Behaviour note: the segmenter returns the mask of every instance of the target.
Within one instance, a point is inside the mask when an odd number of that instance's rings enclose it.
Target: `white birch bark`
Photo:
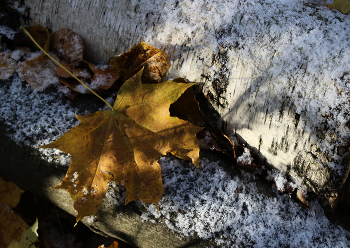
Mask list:
[[[224,120],[227,133],[240,135],[250,146],[256,148],[268,164],[287,173],[296,180],[302,179],[311,191],[315,192],[326,205],[334,206],[348,174],[349,120],[349,92],[350,54],[349,50],[350,32],[341,30],[348,30],[350,19],[337,11],[298,2],[294,4],[272,3],[268,1],[172,1],[88,0],[84,1],[72,0],[25,0],[26,5],[30,7],[31,25],[42,25],[50,27],[55,31],[64,28],[69,28],[81,35],[86,43],[86,60],[106,63],[109,58],[126,51],[139,42],[144,41],[151,45],[164,50],[168,55],[172,66],[167,78],[184,77],[192,81],[204,83],[203,90],[222,119],[217,121],[221,126]]]

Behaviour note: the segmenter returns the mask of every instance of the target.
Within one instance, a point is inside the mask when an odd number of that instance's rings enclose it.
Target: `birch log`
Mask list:
[[[285,4],[272,1],[204,1],[160,1],[156,0],[140,1],[123,0],[119,1],[107,0],[25,0],[26,5],[30,7],[31,25],[43,25],[55,31],[62,28],[69,28],[80,34],[86,42],[85,55],[87,59],[96,63],[106,63],[109,58],[126,51],[139,42],[144,41],[151,45],[164,50],[168,55],[171,66],[167,78],[184,77],[194,82],[204,83],[203,91],[221,118],[217,121],[219,126],[224,125],[228,133],[238,135],[250,146],[255,148],[267,165],[282,171],[297,181],[302,180],[309,190],[315,192],[326,206],[334,207],[348,175],[349,131],[349,87],[350,59],[348,46],[350,39],[349,25],[350,19],[338,11],[299,2]]]

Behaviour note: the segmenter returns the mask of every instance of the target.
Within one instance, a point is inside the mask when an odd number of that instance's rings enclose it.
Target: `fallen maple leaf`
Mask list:
[[[175,116],[181,119],[186,120],[196,125],[200,126],[204,126],[209,122],[208,118],[204,116],[200,109],[199,104],[195,98],[193,88],[191,87],[186,90],[180,97],[177,101],[172,104],[171,105],[169,110],[171,115],[171,116]],[[183,78],[177,78],[173,80],[179,83],[188,83],[186,82],[188,81]]]
[[[19,74],[29,85],[33,89],[37,90],[41,90],[45,88],[49,85],[52,84],[56,81],[57,83],[58,79],[55,74],[56,66],[44,53],[34,58],[19,63],[17,70]]]
[[[50,39],[50,34],[48,30],[41,26],[34,26],[32,27],[27,27],[27,30],[37,42],[40,46],[42,46],[45,51],[47,52],[49,51]]]
[[[140,43],[131,48],[130,51],[124,53],[120,55],[110,59],[109,63],[116,74],[120,75],[123,79],[125,81],[135,74],[144,67],[144,72],[142,76],[142,81],[144,84],[149,83],[160,83],[162,78],[170,67],[166,60],[166,54],[162,51],[146,44],[145,42],[140,42]]]
[[[97,69],[95,70],[93,78],[91,84],[95,87],[97,91],[100,90],[106,90],[112,87],[113,85],[119,77],[112,69],[107,68],[105,69]]]
[[[83,116],[77,116],[80,122],[78,126],[74,127],[57,140],[39,148],[57,148],[72,155],[72,160],[66,176],[56,189],[63,189],[69,192],[74,202],[74,208],[78,211],[77,221],[81,220],[83,217],[96,214],[105,195],[110,181],[117,181],[126,187],[126,195],[125,204],[138,199],[146,203],[153,203],[157,205],[164,191],[161,175],[161,170],[158,160],[161,156],[171,153],[180,158],[190,160],[198,167],[199,148],[196,139],[196,135],[202,128],[175,117],[171,117],[169,113],[170,104],[176,101],[186,89],[195,84],[178,83],[174,81],[168,81],[157,84],[142,84],[141,80],[143,69],[123,84],[118,93],[117,98],[111,110],[107,111],[101,111]]]
[[[52,48],[56,51],[58,55],[64,62],[69,64],[75,62],[84,60],[83,59],[83,48],[84,50],[83,40],[78,34],[69,29],[61,29],[52,34],[50,44]]]
[[[96,69],[92,63],[83,60],[81,61],[66,65],[64,67],[87,85],[96,92],[104,93],[113,86],[119,77],[113,70],[108,68],[104,69]],[[67,86],[73,91],[77,93],[84,93],[89,91],[75,79],[63,69],[58,65],[56,72],[56,74],[59,78],[59,82]]]

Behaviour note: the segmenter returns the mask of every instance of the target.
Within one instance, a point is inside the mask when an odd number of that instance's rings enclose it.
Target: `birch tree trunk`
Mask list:
[[[113,0],[25,0],[25,4],[30,7],[31,25],[41,25],[51,28],[53,32],[62,28],[69,28],[82,36],[86,43],[85,58],[96,63],[106,63],[109,58],[126,51],[139,42],[144,41],[153,46],[165,51],[172,66],[166,78],[184,77],[195,82],[202,83],[203,91],[219,116],[218,127],[223,126],[228,134],[237,135],[261,156],[263,163],[273,168],[283,171],[294,180],[302,180],[309,190],[316,193],[325,206],[334,208],[347,179],[349,170],[349,93],[350,53],[348,45],[350,41],[349,23],[350,18],[336,11],[310,4],[295,3],[286,5],[264,1],[227,1],[219,0],[209,3],[205,1],[165,1],[151,0],[147,1]]]

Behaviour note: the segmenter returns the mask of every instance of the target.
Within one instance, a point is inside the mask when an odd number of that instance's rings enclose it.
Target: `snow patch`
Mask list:
[[[0,25],[0,34],[1,34],[7,37],[8,39],[13,40],[14,40],[15,36],[15,35],[17,32],[10,28],[6,26]]]
[[[96,216],[92,215],[88,217],[87,218],[86,220],[88,224],[91,224],[98,220]]]
[[[76,187],[78,185],[75,183],[78,177],[78,173],[76,172],[73,173],[73,178],[71,180],[72,184],[73,182],[73,187]]]
[[[11,80],[2,80],[0,87],[0,100],[1,104],[0,113],[0,119],[4,124],[8,126],[8,130],[7,134],[11,140],[26,145],[31,146],[36,148],[41,145],[47,144],[57,139],[71,128],[79,123],[75,116],[75,112],[81,115],[88,114],[89,110],[82,110],[78,108],[74,108],[66,98],[65,96],[52,90],[40,92],[35,92],[15,73]],[[71,160],[71,156],[56,149],[39,149],[43,158],[50,162],[56,162],[63,165],[68,166]]]
[[[250,152],[248,148],[244,148],[244,151],[242,155],[237,158],[237,163],[241,163],[249,165],[252,163],[253,159],[251,156]]]
[[[26,12],[27,8],[24,4],[23,6],[19,1],[12,1],[9,3],[12,8],[16,10],[23,15]]]
[[[98,77],[92,80],[90,85],[91,89],[99,89],[104,87],[102,86],[106,86],[108,85],[107,83],[112,81],[113,78],[111,74],[104,74],[106,75],[101,75]]]
[[[194,167],[185,167],[178,159],[163,157],[159,160],[162,167],[162,177],[165,188],[165,192],[159,203],[159,213],[153,204],[149,205],[139,202],[138,204],[148,209],[141,214],[141,220],[155,222],[164,221],[168,228],[183,236],[197,235],[201,238],[211,238],[219,247],[333,247],[350,247],[350,234],[342,228],[330,222],[326,217],[320,204],[313,199],[310,204],[310,209],[305,208],[291,199],[289,195],[281,195],[277,194],[273,197],[268,197],[260,193],[254,182],[245,183],[238,177],[231,177],[216,162],[201,158],[199,170]],[[276,180],[283,181],[282,176]]]

